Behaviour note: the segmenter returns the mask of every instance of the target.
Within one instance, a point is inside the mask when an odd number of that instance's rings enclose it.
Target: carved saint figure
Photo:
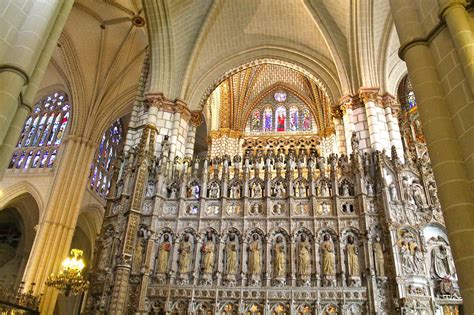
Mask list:
[[[358,248],[356,244],[355,245],[353,236],[348,236],[347,245],[346,243],[347,262],[348,272],[349,276],[360,276],[359,267]]]
[[[146,196],[149,197],[153,196],[155,189],[155,185],[153,181],[148,181],[146,192]]]
[[[202,246],[201,250],[203,254],[203,270],[204,274],[212,274],[214,265],[214,261],[215,247],[213,239],[212,233],[208,231],[206,234],[206,240],[204,244]]]
[[[319,193],[320,196],[325,197],[329,196],[329,192],[328,185],[326,181],[322,181],[321,184],[320,188]]]
[[[436,276],[438,278],[443,278],[449,275],[450,276],[448,259],[446,247],[442,245],[439,246],[432,249],[432,261],[431,274],[432,276]]]
[[[325,163],[325,158],[322,156],[318,156],[316,159],[317,164],[320,171],[320,175],[323,176],[325,175],[325,168],[326,170]]]
[[[349,186],[347,182],[344,182],[342,185],[342,196],[348,196],[350,195]]]
[[[407,241],[401,241],[400,246],[400,251],[402,267],[405,273],[407,274],[411,274],[416,270],[410,247]]]
[[[423,273],[424,271],[424,260],[423,255],[421,251],[417,245],[416,244],[413,248],[413,254],[414,264],[417,272],[419,273]]]
[[[304,184],[300,181],[298,185],[298,193],[299,191],[298,196],[301,197],[306,197],[306,188]]]
[[[169,257],[170,252],[171,248],[171,244],[169,240],[169,236],[170,235],[166,234],[163,236],[163,240],[161,243],[159,247],[157,262],[157,273],[162,274],[166,273],[167,272]]]
[[[418,209],[424,209],[426,206],[426,202],[424,190],[422,186],[420,185],[418,181],[414,180],[412,185],[413,195],[413,200]]]
[[[374,195],[374,191],[373,184],[369,182],[368,184],[367,182],[367,193],[369,196],[373,196]]]
[[[439,200],[438,196],[435,182],[430,182],[428,190],[429,190],[429,194],[431,198],[432,203],[435,205],[439,204]]]
[[[380,277],[384,277],[385,276],[384,271],[384,261],[383,246],[380,240],[380,237],[376,236],[376,242],[373,243],[373,247],[375,262],[376,275]]]
[[[261,247],[258,235],[254,233],[253,238],[249,246],[249,273],[252,275],[260,275],[261,271]]]
[[[352,149],[354,152],[358,152],[359,150],[359,140],[355,131],[352,132],[351,141],[351,145]]]
[[[262,196],[262,189],[259,183],[254,182],[252,188],[252,197],[255,198],[261,198]]]
[[[217,183],[213,183],[211,186],[209,194],[210,199],[211,198],[219,198],[220,193],[220,189],[218,184]]]
[[[311,264],[310,251],[310,245],[307,239],[305,234],[302,234],[300,243],[299,247],[298,262],[298,271],[301,278],[306,278],[310,276],[310,269]]]
[[[230,198],[240,198],[240,185],[238,184],[233,184],[231,187],[230,194]]]
[[[183,240],[180,245],[179,254],[179,273],[181,274],[185,274],[189,272],[192,245],[188,234],[185,234]]]
[[[403,194],[403,198],[406,202],[411,203],[413,203],[413,199],[411,195],[411,191],[410,186],[409,179],[407,176],[403,176],[402,181]]]
[[[170,199],[176,199],[178,194],[177,188],[173,185],[170,190]]]
[[[329,234],[325,234],[323,238],[323,241],[321,245],[322,255],[322,271],[323,275],[330,276],[334,276],[335,274],[335,252],[334,245],[331,239]]]
[[[285,189],[283,185],[280,181],[276,181],[274,189],[276,199],[277,198],[282,198],[284,197]]]
[[[229,239],[226,245],[226,271],[227,275],[235,275],[237,272],[237,245],[235,241],[235,234],[229,234]]]
[[[274,264],[275,278],[285,278],[286,276],[286,248],[281,235],[279,235],[276,240],[276,243],[274,248],[275,252],[275,262]]]

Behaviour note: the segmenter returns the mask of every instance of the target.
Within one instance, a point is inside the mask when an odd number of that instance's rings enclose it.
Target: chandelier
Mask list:
[[[57,289],[64,292],[65,296],[69,296],[71,294],[76,295],[81,293],[88,289],[89,285],[89,281],[85,280],[83,277],[82,272],[85,266],[82,257],[83,251],[78,249],[71,249],[71,256],[65,259],[62,264],[62,270],[56,275],[52,274],[48,277],[46,281],[46,285]]]

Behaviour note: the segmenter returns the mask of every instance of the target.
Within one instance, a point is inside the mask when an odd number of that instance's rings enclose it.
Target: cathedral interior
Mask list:
[[[111,314],[222,315],[397,314],[443,315],[474,314],[474,1],[464,0],[0,0],[0,314]]]

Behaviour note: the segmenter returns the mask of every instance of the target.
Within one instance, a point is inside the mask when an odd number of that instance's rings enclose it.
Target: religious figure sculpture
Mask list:
[[[276,240],[276,243],[274,248],[275,252],[275,259],[274,266],[275,278],[278,279],[282,279],[286,278],[286,248],[281,235],[279,235]]]
[[[351,145],[353,152],[357,153],[358,151],[359,153],[359,140],[355,131],[352,132],[351,141]]]
[[[325,158],[322,156],[318,156],[316,159],[316,160],[318,167],[319,171],[320,169],[320,174],[321,176],[325,176],[325,171],[326,167],[325,166]]]
[[[258,276],[259,278],[261,271],[261,246],[258,235],[254,233],[253,238],[249,246],[249,273],[253,276]]]
[[[283,182],[277,181],[274,188],[275,196],[277,198],[282,198],[284,197],[285,189],[282,183]]]
[[[385,260],[384,255],[383,246],[379,237],[377,235],[376,240],[373,244],[373,248],[375,261],[375,265],[376,275],[380,277],[384,277],[385,276],[384,269],[384,262]]]
[[[146,190],[146,196],[149,197],[153,196],[155,189],[155,185],[153,181],[148,181],[147,187]]]
[[[331,239],[329,234],[325,234],[323,238],[323,241],[321,245],[322,255],[322,271],[323,275],[328,276],[335,276],[335,250],[334,245]]]
[[[413,199],[412,199],[410,186],[409,179],[407,176],[403,176],[402,181],[403,194],[403,198],[406,202],[411,203],[413,202]]]
[[[254,181],[252,188],[252,197],[255,198],[261,198],[262,196],[262,189],[260,184],[255,182]]]
[[[236,199],[240,198],[240,185],[236,183],[232,185],[230,191],[230,198],[232,198]]]
[[[400,251],[402,268],[406,274],[412,274],[414,273],[416,269],[411,251],[410,246],[408,242],[404,240],[402,240],[400,244]]]
[[[226,245],[226,272],[228,276],[234,276],[237,272],[237,245],[235,241],[235,234],[231,233],[229,237],[228,241]]]
[[[319,195],[323,197],[325,197],[329,196],[329,191],[327,182],[323,180],[321,183],[321,186],[319,187],[320,191],[319,189]]]
[[[169,236],[168,234],[164,234],[163,239],[159,247],[157,263],[157,273],[160,274],[164,274],[167,272],[168,266],[169,257],[171,248],[171,244],[169,240]]]
[[[211,186],[209,194],[209,198],[219,198],[220,193],[220,189],[218,184],[217,183],[213,183]]]
[[[351,276],[356,276],[356,277],[360,276],[359,265],[359,259],[358,254],[359,254],[357,245],[355,244],[353,236],[349,235],[347,240],[346,249],[347,259],[348,275]]]
[[[170,190],[170,199],[176,199],[178,196],[178,192],[177,188],[173,185]]]
[[[206,240],[204,244],[202,246],[201,251],[203,254],[203,273],[208,275],[213,273],[214,262],[215,248],[215,247],[212,234],[209,230],[206,234]]]
[[[421,251],[417,245],[416,244],[413,248],[413,257],[414,261],[415,269],[419,274],[422,274],[424,271],[424,259],[423,255]]]
[[[188,274],[189,272],[192,246],[189,235],[185,234],[183,238],[183,242],[181,242],[179,252],[179,273],[184,276]]]
[[[301,278],[301,279],[305,280],[310,277],[311,269],[310,245],[307,239],[305,234],[301,234],[301,240],[299,245],[298,264],[298,272]]]
[[[417,180],[414,180],[412,184],[413,196],[413,200],[415,204],[419,210],[422,210],[426,208],[426,202],[424,190]]]
[[[348,196],[350,195],[349,186],[347,182],[344,182],[342,185],[342,196]]]
[[[431,198],[431,200],[434,205],[438,205],[439,204],[439,200],[437,192],[437,190],[435,182],[430,182],[429,184],[428,191],[429,189],[429,194]]]
[[[440,246],[434,247],[432,250],[431,255],[432,257],[431,262],[432,260],[431,273],[432,277],[443,278],[450,275],[449,265],[447,251],[445,246],[441,245]]]
[[[298,185],[298,197],[306,197],[306,188],[302,181],[300,181]]]
[[[368,184],[367,182],[367,194],[368,196],[372,196],[374,195],[374,191],[373,184],[369,182]]]

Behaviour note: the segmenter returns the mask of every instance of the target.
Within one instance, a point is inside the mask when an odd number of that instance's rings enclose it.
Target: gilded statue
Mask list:
[[[171,248],[171,244],[169,240],[169,236],[170,235],[166,234],[163,236],[163,240],[159,247],[158,257],[157,262],[157,273],[163,274],[167,272],[169,257]]]
[[[354,241],[354,240],[353,236],[348,236],[348,238],[346,246],[347,259],[348,275],[351,276],[360,276],[359,267],[358,248]]]
[[[261,247],[258,235],[254,233],[253,238],[249,246],[249,273],[252,275],[260,275],[261,271]]]
[[[375,262],[376,275],[380,277],[384,277],[385,276],[384,269],[384,259],[383,246],[380,240],[380,237],[376,236],[376,242],[373,243],[373,247]]]
[[[275,247],[274,246],[275,254],[275,259],[274,266],[275,278],[285,278],[286,276],[286,248],[281,235],[277,237]]]
[[[311,268],[310,245],[306,238],[306,234],[302,234],[301,236],[301,240],[299,245],[298,264],[298,271],[301,278],[306,278],[310,276]]]
[[[229,239],[226,245],[226,271],[227,275],[235,275],[237,272],[237,245],[235,241],[235,235],[230,233],[229,238]]]
[[[204,274],[212,274],[214,265],[215,246],[211,232],[208,231],[206,234],[206,240],[201,249],[201,250],[203,254],[203,270]]]
[[[323,238],[323,241],[321,245],[322,255],[322,271],[323,275],[330,276],[335,276],[335,250],[334,245],[331,239],[329,234],[325,234]]]
[[[188,234],[185,234],[184,237],[183,241],[180,245],[179,254],[179,271],[181,274],[185,274],[189,272],[190,263],[192,246],[190,239]]]

